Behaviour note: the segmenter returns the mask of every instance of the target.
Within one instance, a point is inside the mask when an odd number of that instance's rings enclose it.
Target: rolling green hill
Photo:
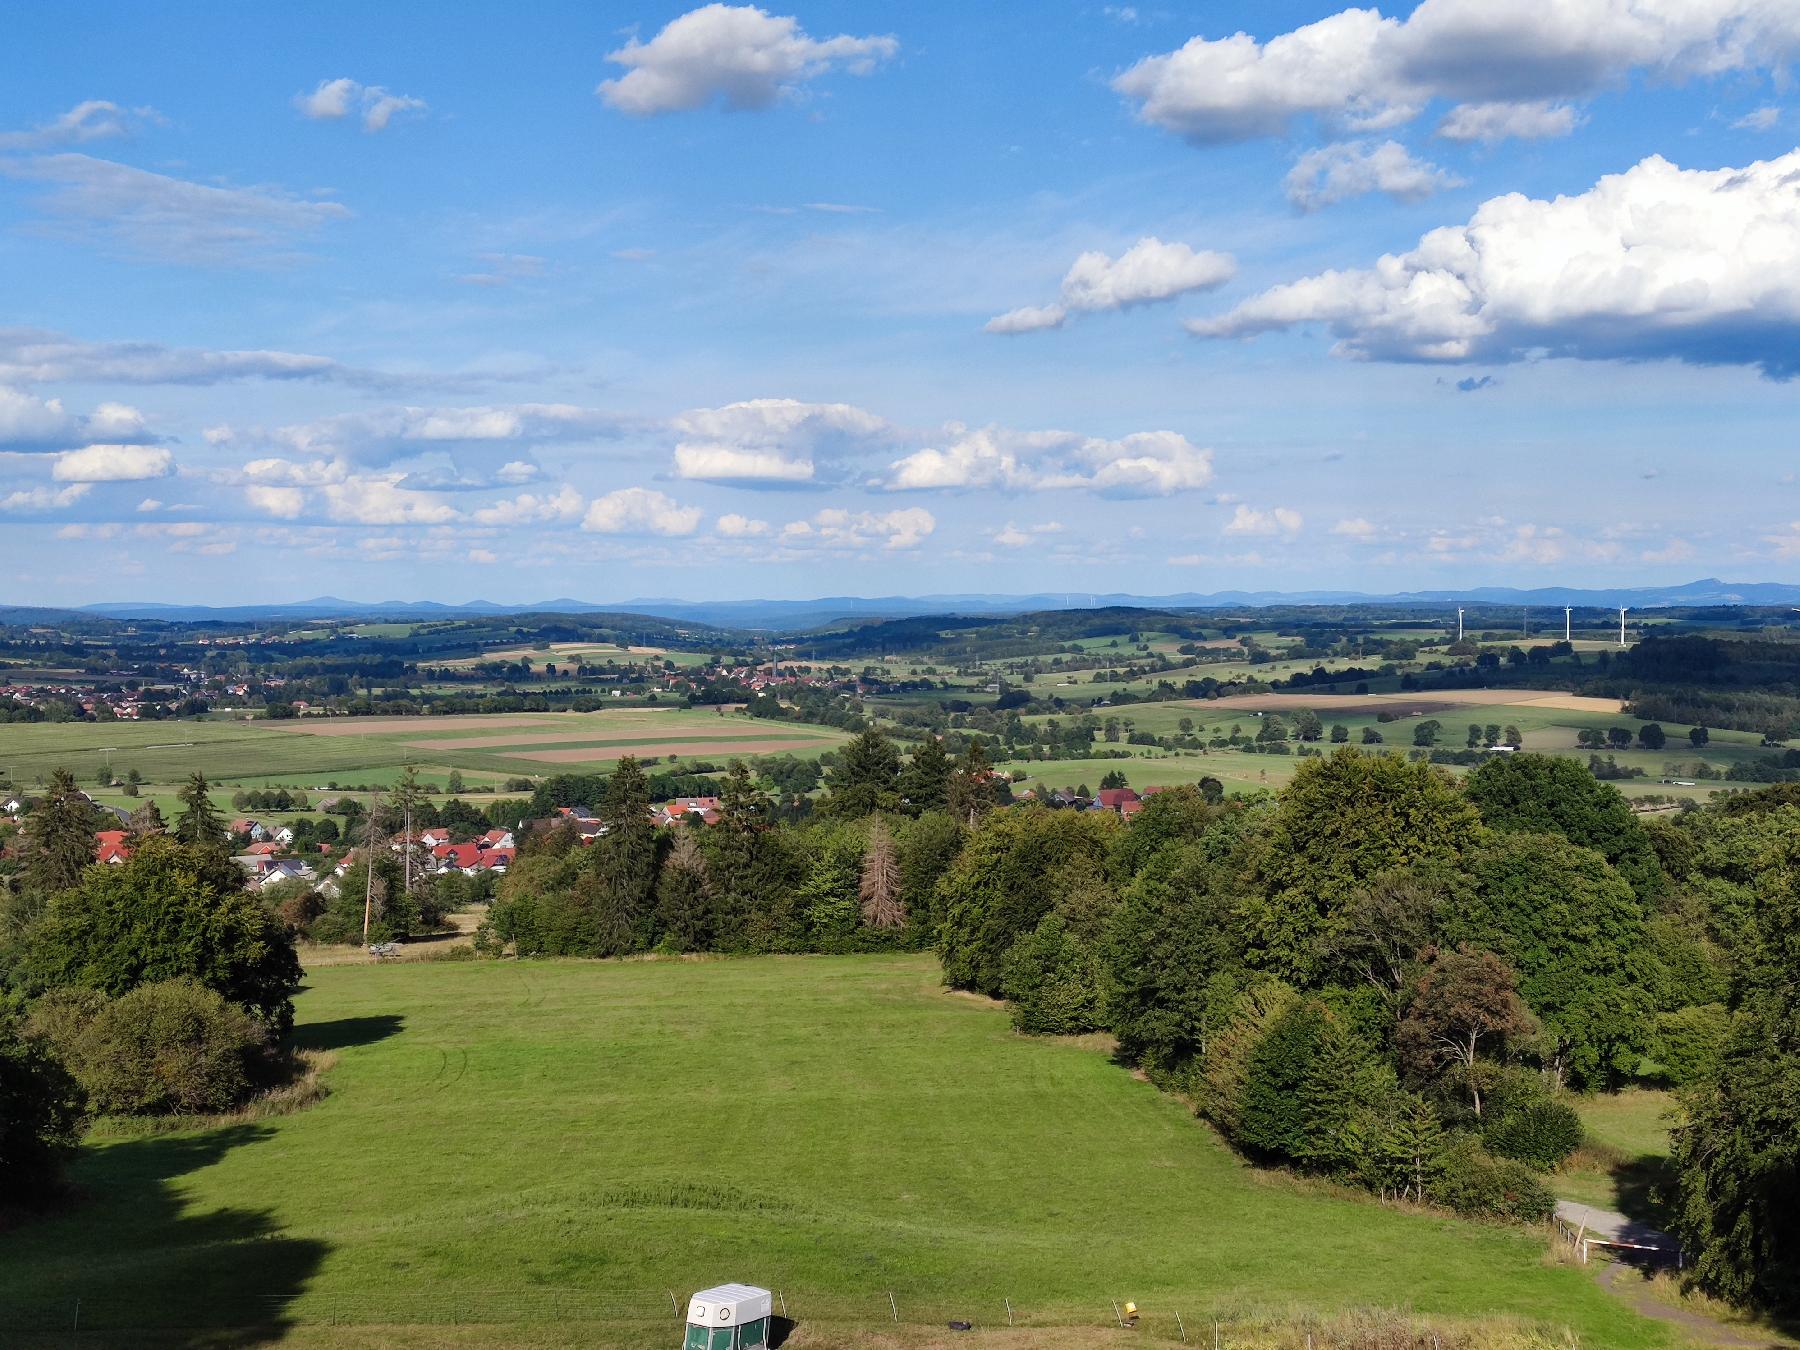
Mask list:
[[[114,1139],[91,1146],[75,1171],[86,1203],[0,1239],[0,1342],[62,1346],[80,1299],[81,1345],[674,1345],[671,1297],[729,1278],[778,1288],[802,1326],[793,1345],[861,1344],[859,1327],[890,1325],[889,1291],[904,1324],[1005,1326],[1006,1300],[1022,1322],[1094,1328],[1109,1320],[1111,1298],[1137,1300],[1149,1339],[1174,1339],[1175,1322],[1351,1308],[1403,1308],[1420,1317],[1569,1328],[1583,1345],[1622,1350],[1675,1343],[1602,1292],[1582,1271],[1546,1263],[1543,1234],[1391,1208],[1243,1165],[1174,1099],[1114,1066],[1099,1043],[1018,1038],[998,1005],[944,992],[929,957],[860,957],[606,963],[417,963],[314,970],[298,1006],[302,1042],[337,1053],[327,1100],[297,1114],[205,1131]]]

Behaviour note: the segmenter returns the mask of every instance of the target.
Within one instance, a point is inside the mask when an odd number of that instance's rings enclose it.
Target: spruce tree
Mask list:
[[[704,951],[711,947],[713,935],[714,903],[706,859],[692,828],[682,827],[679,832],[657,885],[656,921],[664,942],[685,952]]]
[[[656,882],[657,842],[651,818],[648,781],[634,756],[621,759],[607,783],[599,814],[608,831],[593,849],[594,911],[597,949],[600,956],[617,955],[648,947],[652,902]]]
[[[840,752],[840,763],[830,776],[827,808],[831,814],[850,819],[858,819],[878,811],[898,809],[900,768],[898,751],[878,728],[871,727],[844,746]]]
[[[907,810],[914,815],[945,808],[948,800],[949,779],[954,765],[937,736],[929,736],[912,753],[899,779],[899,791]]]
[[[183,844],[223,848],[227,835],[226,823],[208,796],[208,784],[202,773],[194,772],[178,796],[184,808],[176,823],[175,836]]]
[[[750,945],[751,916],[768,911],[784,893],[788,879],[784,852],[770,834],[770,804],[741,760],[733,760],[720,792],[720,821],[707,831],[705,841],[711,861],[710,874],[715,912],[713,944],[719,950],[740,950]]]
[[[25,823],[25,887],[40,899],[77,885],[85,868],[94,861],[99,813],[77,788],[72,774],[64,768],[54,771],[47,791],[34,806]]]

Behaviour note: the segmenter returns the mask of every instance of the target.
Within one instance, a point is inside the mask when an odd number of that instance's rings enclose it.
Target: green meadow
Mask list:
[[[298,1003],[300,1043],[336,1054],[326,1099],[293,1114],[180,1133],[104,1137],[86,1147],[75,1171],[82,1202],[0,1238],[0,1342],[26,1346],[538,1344],[547,1327],[577,1345],[676,1344],[671,1299],[727,1279],[778,1289],[808,1345],[865,1344],[857,1328],[973,1321],[1082,1328],[1110,1322],[1110,1299],[1137,1301],[1149,1340],[1174,1341],[1177,1325],[1353,1309],[1400,1309],[1422,1318],[1541,1328],[1614,1350],[1679,1344],[1602,1291],[1583,1271],[1546,1260],[1546,1233],[1405,1210],[1245,1166],[1179,1103],[1112,1063],[1100,1038],[1033,1040],[1014,1035],[1001,1006],[944,991],[929,957],[861,956],[609,963],[429,962],[316,969]]]

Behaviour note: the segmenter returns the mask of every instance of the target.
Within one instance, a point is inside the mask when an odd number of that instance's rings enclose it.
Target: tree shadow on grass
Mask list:
[[[372,1044],[397,1034],[404,1029],[404,1018],[396,1013],[345,1018],[296,1026],[291,1037],[293,1048],[300,1050],[334,1051],[348,1047]]]
[[[288,1308],[316,1272],[328,1248],[320,1241],[286,1237],[270,1209],[232,1206],[197,1212],[182,1199],[180,1179],[216,1163],[233,1148],[258,1143],[275,1133],[269,1126],[242,1124],[196,1134],[140,1138],[92,1149],[75,1169],[77,1192],[66,1205],[8,1233],[0,1248],[0,1345],[27,1347],[158,1347],[164,1350],[243,1350],[280,1341],[291,1325]]]

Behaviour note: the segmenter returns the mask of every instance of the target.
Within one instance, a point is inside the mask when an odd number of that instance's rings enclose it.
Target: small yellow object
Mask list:
[[[1134,1302],[1128,1301],[1124,1304],[1124,1314],[1127,1319],[1135,1319],[1138,1315],[1138,1310],[1137,1306]]]

